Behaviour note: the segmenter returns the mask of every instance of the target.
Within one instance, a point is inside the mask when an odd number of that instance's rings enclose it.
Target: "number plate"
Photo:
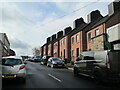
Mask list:
[[[15,75],[4,75],[1,77],[6,78],[15,78],[17,76]]]
[[[61,66],[63,65],[59,65],[57,66]]]

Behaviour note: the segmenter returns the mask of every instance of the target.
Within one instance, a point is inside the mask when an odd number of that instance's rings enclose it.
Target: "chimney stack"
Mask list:
[[[61,38],[59,37],[63,36],[63,31],[59,31],[57,34],[57,38]]]
[[[115,1],[109,4],[108,6],[108,10],[109,16],[113,15],[116,11],[120,10],[120,0],[115,0]]]
[[[64,29],[64,35],[65,35],[73,29],[70,27],[68,27]]]
[[[53,34],[51,37],[51,41],[55,40],[56,38],[56,34]]]
[[[50,37],[47,38],[47,43],[51,41],[50,39],[52,38]]]
[[[88,23],[90,23],[96,20],[101,17],[103,17],[100,13],[100,11],[98,10],[94,10],[96,11],[93,11],[89,14],[87,16]]]
[[[76,19],[73,23],[73,28],[76,28],[83,24],[85,24],[84,19],[82,18],[78,18],[80,19]]]

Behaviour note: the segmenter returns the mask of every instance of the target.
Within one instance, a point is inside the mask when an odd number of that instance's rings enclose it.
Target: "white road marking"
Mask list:
[[[47,75],[49,76],[60,82],[63,82],[61,80],[50,74]]]

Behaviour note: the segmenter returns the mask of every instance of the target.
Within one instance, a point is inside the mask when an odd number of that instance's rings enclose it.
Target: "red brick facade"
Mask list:
[[[82,30],[77,33],[72,35],[71,38],[71,61],[75,61],[76,57],[82,52],[87,50],[87,34],[86,33],[89,29],[91,27],[101,19],[102,17],[97,18],[99,19],[93,20],[95,21],[83,26],[84,27],[86,27],[82,29],[82,26],[80,29]],[[77,34],[78,36],[78,43],[76,40]],[[72,42],[72,40],[74,37],[74,42]]]
[[[48,45],[48,56],[53,56],[53,44],[52,43]]]
[[[73,62],[76,58],[80,53],[80,52],[84,51],[82,49],[81,41],[82,43],[82,32],[83,31],[79,32],[76,34],[72,36],[71,37],[71,53],[72,51],[71,55],[71,59]]]
[[[100,25],[97,27],[87,32],[87,50],[92,50],[91,47],[92,47],[91,42],[92,44],[92,38],[94,38],[98,36],[96,33],[96,30],[99,30],[98,34],[99,32],[99,35],[105,34],[106,32],[105,23],[101,25]],[[91,34],[91,38],[90,40],[89,34]],[[99,43],[98,42],[98,44],[99,44]]]
[[[120,23],[120,18],[118,18],[120,15],[120,11],[115,14],[111,16],[109,16],[111,17],[107,19],[109,20],[107,20],[103,23],[96,27],[92,29],[88,32],[87,33],[87,50],[95,50],[93,49],[92,48],[93,45],[92,44],[93,39],[90,39],[89,36],[90,32],[91,34],[91,38],[94,38],[99,36],[97,35],[96,34],[96,30],[99,30],[99,35],[106,34],[107,34],[107,30],[106,29],[115,25],[119,23]],[[98,45],[101,44],[102,41],[104,44],[104,40],[102,38],[96,45],[100,46]],[[101,50],[100,48],[99,50]],[[106,38],[107,38],[107,37],[106,36]],[[102,46],[101,45],[101,47],[102,47]]]
[[[53,57],[59,57],[59,41],[56,41],[53,45]]]
[[[44,46],[40,47],[40,56],[43,56],[43,47]]]
[[[60,42],[60,50],[59,55],[62,60],[65,60],[66,59],[68,63],[70,60],[70,35],[66,35],[68,36],[64,36],[61,40],[60,38],[59,44]]]
[[[48,47],[46,43],[43,47],[43,56],[44,56],[48,55],[48,51],[47,53],[48,50]]]

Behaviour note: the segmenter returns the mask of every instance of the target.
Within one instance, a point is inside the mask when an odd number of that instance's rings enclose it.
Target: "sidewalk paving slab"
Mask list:
[[[70,70],[73,70],[74,65],[72,65],[69,63],[64,65],[66,66],[66,68]]]

